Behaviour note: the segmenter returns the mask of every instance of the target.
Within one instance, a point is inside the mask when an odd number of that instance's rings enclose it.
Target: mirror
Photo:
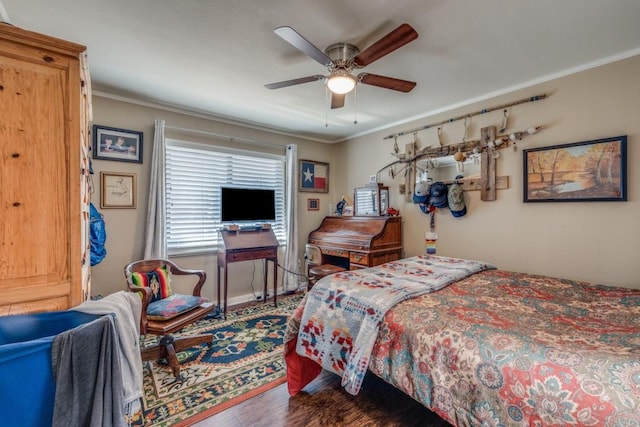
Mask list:
[[[457,164],[453,156],[446,156],[435,158],[424,158],[416,161],[416,183],[425,180],[429,179],[433,182],[441,181],[445,182],[454,180],[456,176],[461,175],[465,178],[480,178],[481,172],[480,163],[479,159],[468,158],[463,162],[461,166]]]
[[[356,188],[354,192],[354,215],[359,216],[379,216],[387,210],[389,201],[388,187],[383,187],[379,185],[371,186]]]

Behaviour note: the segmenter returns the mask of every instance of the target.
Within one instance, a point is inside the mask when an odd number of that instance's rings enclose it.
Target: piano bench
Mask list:
[[[309,273],[308,290],[312,288],[318,280],[324,277],[332,274],[341,272],[346,271],[346,269],[335,265],[329,264],[324,264],[320,265],[317,265],[309,268]]]

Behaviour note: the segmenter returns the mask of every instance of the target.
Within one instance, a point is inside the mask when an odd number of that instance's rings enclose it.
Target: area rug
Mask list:
[[[283,340],[287,320],[304,295],[300,293],[278,298],[278,307],[274,308],[273,302],[263,303],[228,312],[227,319],[204,319],[182,330],[178,335],[192,335],[211,332],[214,336],[212,348],[203,345],[194,347],[177,354],[181,364],[182,381],[176,381],[169,366],[161,362],[145,362],[143,383],[144,393],[142,413],[135,414],[131,426],[188,426],[283,383],[285,379],[285,367],[283,359]],[[157,337],[149,334],[140,345],[147,346],[157,341]]]

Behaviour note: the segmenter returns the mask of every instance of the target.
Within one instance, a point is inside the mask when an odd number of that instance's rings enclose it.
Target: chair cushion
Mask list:
[[[148,272],[133,272],[131,275],[131,281],[135,286],[152,288],[152,298],[151,302],[159,301],[172,295],[171,284],[170,285],[171,277],[168,266],[163,266]]]
[[[147,308],[147,315],[148,319],[160,321],[166,321],[197,307],[201,304],[208,301],[208,298],[181,294],[174,294],[166,298],[150,303]]]

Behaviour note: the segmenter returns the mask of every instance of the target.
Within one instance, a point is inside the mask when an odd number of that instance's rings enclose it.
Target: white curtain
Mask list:
[[[286,182],[286,213],[287,235],[288,240],[285,253],[284,272],[282,283],[285,292],[297,290],[300,282],[298,237],[297,214],[297,207],[298,195],[297,186],[298,168],[297,145],[291,144],[286,147],[286,161],[287,165]]]
[[[154,143],[153,147],[149,193],[144,255],[144,259],[161,258],[167,258],[166,227],[165,204],[165,141],[164,133],[165,120],[155,120]]]

